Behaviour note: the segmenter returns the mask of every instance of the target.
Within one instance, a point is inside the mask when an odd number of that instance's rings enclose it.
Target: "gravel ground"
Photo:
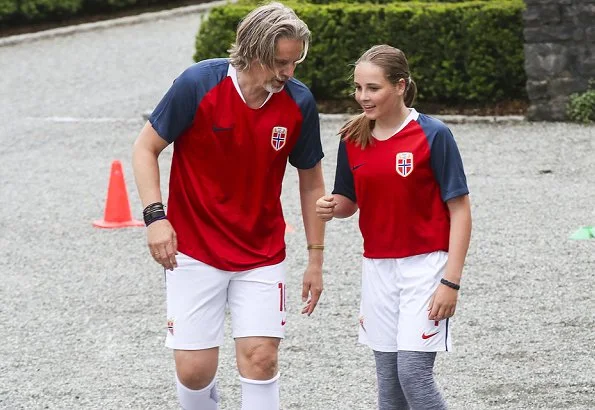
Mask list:
[[[130,158],[132,142],[143,125],[141,114],[156,104],[174,77],[190,63],[199,16],[194,14],[0,48],[0,142],[4,148],[0,151],[0,261],[3,277],[0,293],[0,321],[3,335],[0,347],[0,409],[175,409],[172,354],[163,345],[165,333],[164,277],[147,253],[143,228],[104,230],[93,228],[91,222],[102,217],[111,160],[122,160],[134,215],[140,219],[140,204],[133,184]],[[439,355],[435,372],[452,409],[594,409],[595,326],[592,278],[595,265],[595,241],[572,241],[567,238],[579,227],[595,223],[594,158],[595,128],[570,124],[520,123],[512,124],[452,124],[462,154],[472,195],[474,230],[457,314],[453,321],[455,352]],[[356,218],[328,224],[324,296],[313,317],[301,317],[300,282],[306,256],[297,189],[297,172],[289,168],[283,196],[286,218],[296,231],[287,235],[290,275],[288,286],[288,334],[281,347],[282,409],[375,409],[375,380],[372,353],[356,343],[361,245]],[[229,339],[223,349],[219,377],[223,409],[239,409],[239,384],[233,358],[233,345]],[[332,184],[340,118],[325,116],[322,121],[327,185]],[[161,160],[165,193],[171,151],[167,149]]]

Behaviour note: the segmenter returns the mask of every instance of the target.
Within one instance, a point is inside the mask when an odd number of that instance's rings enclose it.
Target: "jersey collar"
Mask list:
[[[237,71],[233,65],[229,63],[227,74],[228,77],[231,77],[231,79],[237,92],[245,104],[247,102],[246,101],[243,95],[239,86],[237,75]],[[262,108],[268,101],[271,97],[272,97],[273,93],[269,92],[268,96],[259,108]]]
[[[415,109],[416,108],[409,108],[410,112],[409,114],[406,118],[399,126],[392,135],[395,135],[405,128],[411,121],[417,121],[419,114]]]

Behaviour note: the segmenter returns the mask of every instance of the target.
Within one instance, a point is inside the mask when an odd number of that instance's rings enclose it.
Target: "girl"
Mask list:
[[[325,221],[352,216],[359,209],[359,224],[364,243],[359,341],[373,348],[376,364],[380,410],[407,409],[445,409],[446,405],[434,381],[433,369],[436,352],[449,350],[451,343],[449,320],[454,314],[463,267],[470,240],[471,218],[467,184],[459,151],[450,130],[440,121],[410,108],[416,94],[416,86],[411,77],[406,57],[402,51],[387,45],[377,45],[365,52],[356,63],[354,72],[355,98],[363,109],[363,113],[349,121],[340,131],[341,138],[333,193],[318,199],[316,210],[318,217]]]

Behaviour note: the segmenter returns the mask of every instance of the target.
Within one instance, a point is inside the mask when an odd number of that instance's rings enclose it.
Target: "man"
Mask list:
[[[303,279],[302,298],[306,304],[301,313],[311,315],[322,293],[322,259],[324,224],[315,215],[315,202],[325,191],[320,161],[322,157],[318,115],[312,94],[304,85],[293,79],[294,69],[306,56],[311,32],[290,8],[273,2],[249,13],[238,26],[236,40],[230,51],[230,58],[206,60],[193,65],[179,76],[153,112],[134,144],[133,165],[136,182],[143,205],[149,247],[153,258],[166,269],[168,331],[165,345],[174,350],[179,402],[184,409],[217,410],[219,401],[215,381],[219,348],[223,341],[223,328],[226,303],[230,310],[242,391],[242,410],[279,410],[278,364],[277,355],[285,324],[285,227],[280,197],[287,160],[298,169],[303,220],[308,244],[309,261]],[[168,212],[166,216],[159,186],[158,156],[169,143],[174,143],[169,189]]]

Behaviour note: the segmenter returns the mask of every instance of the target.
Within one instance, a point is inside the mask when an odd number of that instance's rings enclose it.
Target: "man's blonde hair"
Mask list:
[[[240,23],[237,29],[235,42],[229,50],[231,63],[239,71],[249,70],[251,62],[256,59],[264,66],[272,70],[274,69],[275,49],[278,39],[283,38],[303,41],[304,49],[300,58],[296,63],[302,62],[307,54],[310,37],[310,32],[307,26],[295,13],[292,9],[278,2],[274,2],[255,9],[246,16]]]

